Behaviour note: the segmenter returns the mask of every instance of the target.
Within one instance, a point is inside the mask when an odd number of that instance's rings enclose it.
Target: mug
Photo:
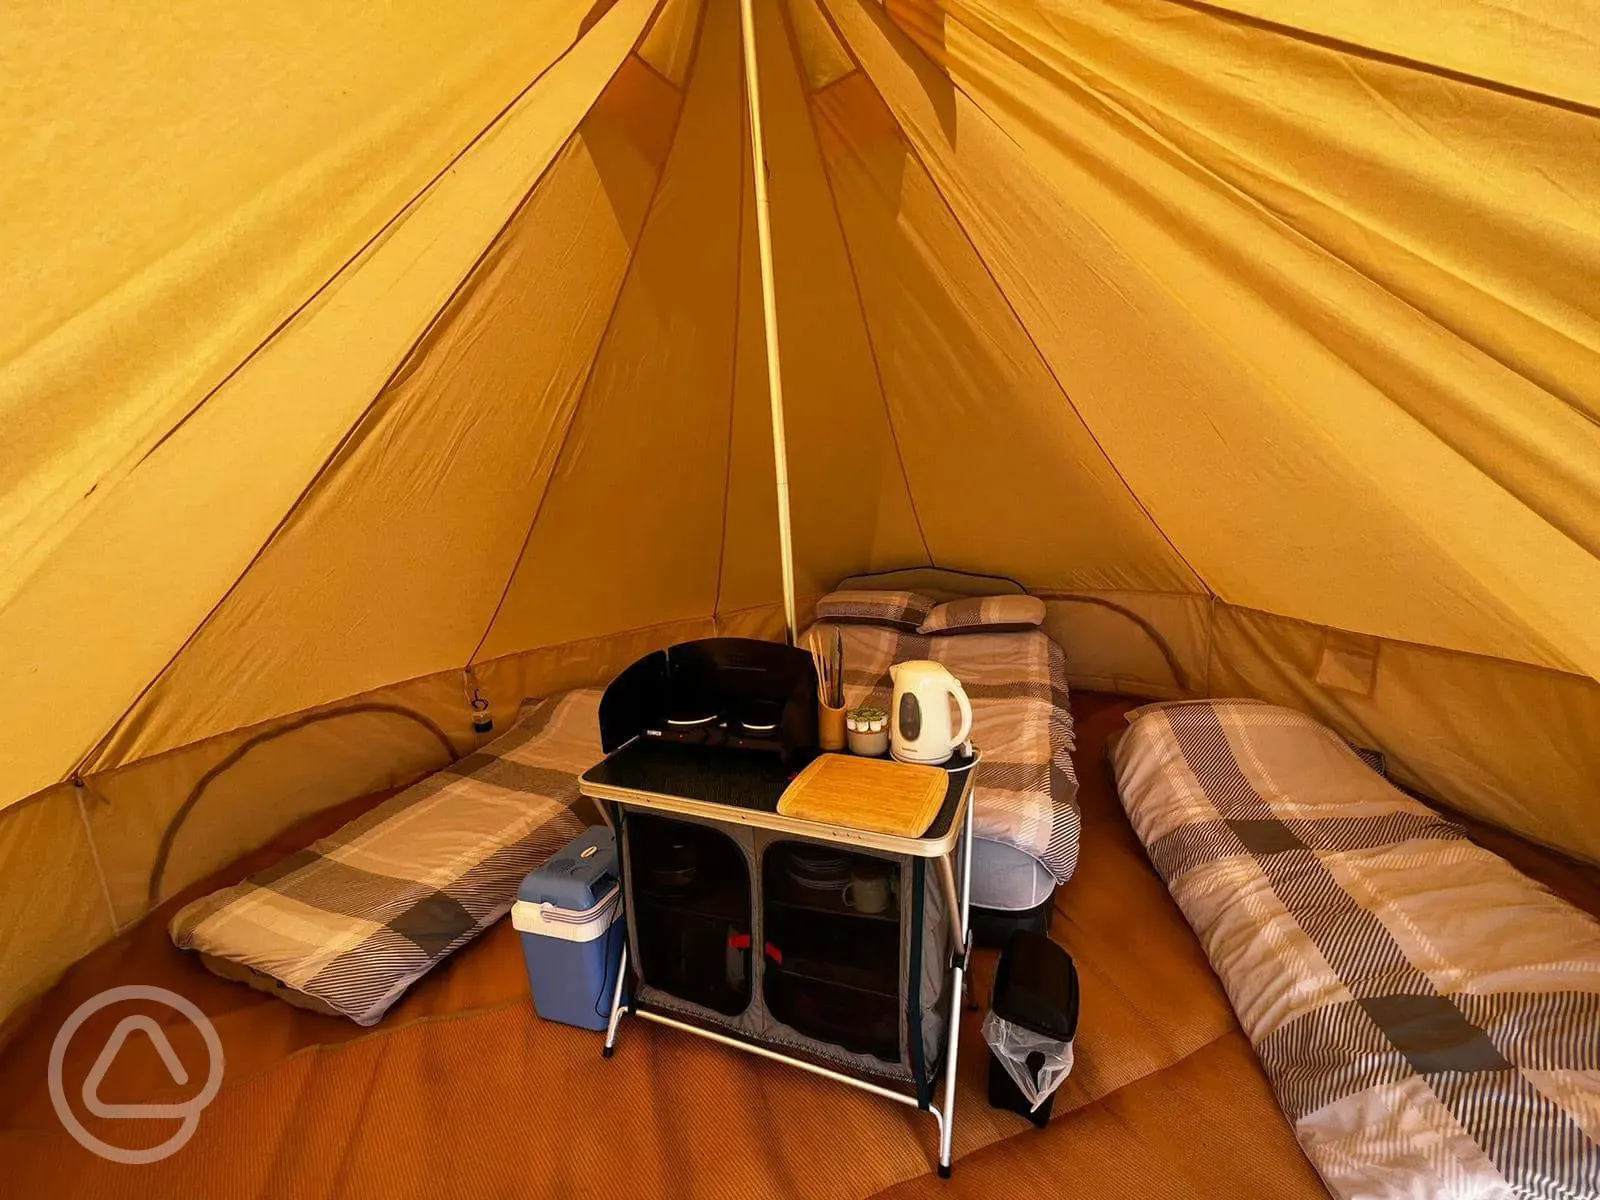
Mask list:
[[[862,913],[871,915],[883,913],[888,907],[891,893],[890,879],[886,874],[876,873],[869,875],[854,875],[844,889],[842,895],[844,903]]]

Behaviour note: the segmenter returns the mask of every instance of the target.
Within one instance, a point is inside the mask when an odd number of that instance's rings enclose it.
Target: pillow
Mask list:
[[[1229,697],[1223,701],[1216,698],[1202,698],[1151,702],[1132,709],[1123,715],[1127,724],[1132,725],[1145,717],[1155,713],[1177,708],[1193,706],[1208,706],[1221,702],[1232,704],[1264,704],[1268,702],[1251,698]]]
[[[1124,714],[1126,722],[1130,725],[1153,713],[1191,706],[1211,706],[1222,702],[1232,706],[1254,704],[1266,705],[1270,702],[1250,698],[1228,698],[1224,700],[1213,698],[1201,698],[1192,700],[1161,701],[1149,703],[1133,709]],[[1340,738],[1369,768],[1388,780],[1386,755],[1383,751],[1356,743],[1347,738]]]
[[[918,630],[921,634],[951,634],[967,632],[1000,632],[1024,630],[1039,626],[1045,618],[1046,608],[1043,601],[1034,596],[1017,594],[958,599],[937,605],[922,622]]]
[[[849,624],[882,624],[914,632],[936,606],[935,598],[924,593],[912,591],[841,590],[827,594],[818,601],[815,610],[817,620]]]

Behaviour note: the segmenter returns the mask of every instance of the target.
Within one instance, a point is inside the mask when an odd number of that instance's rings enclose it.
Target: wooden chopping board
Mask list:
[[[779,800],[777,811],[782,815],[860,830],[916,838],[924,833],[942,806],[948,787],[948,773],[941,768],[851,755],[828,753],[819,756],[791,782]]]

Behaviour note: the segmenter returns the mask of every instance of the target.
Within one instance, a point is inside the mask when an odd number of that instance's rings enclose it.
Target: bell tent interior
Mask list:
[[[1297,712],[1383,759],[1388,776],[1543,885],[1536,904],[1504,882],[1502,906],[1560,904],[1580,1051],[1532,1083],[1576,1130],[1538,1170],[1477,1152],[1504,1195],[1594,1195],[1600,1184],[1600,925],[1600,806],[1600,9],[1589,2],[1450,0],[1422,7],[1248,0],[463,0],[452,5],[191,1],[154,7],[18,5],[3,22],[0,108],[0,810],[0,1154],[23,1191],[90,1195],[601,1194],[1323,1195],[1352,1193],[1316,1150],[1251,1024],[1256,1006],[1151,842],[1133,768],[1103,758],[1137,704],[1238,697]],[[961,1024],[954,1176],[937,1179],[921,1114],[701,1039],[629,1024],[609,1061],[594,1034],[539,1020],[509,920],[428,976],[371,1031],[213,976],[167,936],[179,907],[279,860],[413,782],[480,757],[530,698],[601,686],[649,651],[705,637],[786,638],[843,579],[894,588],[981,577],[1037,596],[1070,693],[1083,850],[1048,919],[1083,980],[1077,1059],[1044,1130],[985,1105],[982,1018],[995,958],[981,951]],[[158,984],[193,999],[221,1035],[227,1077],[180,1152],[137,1169],[94,1156],[63,1129],[45,1085],[55,1037],[73,1008],[115,984]],[[174,1093],[162,1059],[130,1042],[110,1077],[124,1103]],[[1414,1096],[1367,1115],[1433,1162]],[[88,1127],[124,1145],[160,1142],[173,1121],[95,1121]],[[1516,1029],[1480,1022],[1514,1076]],[[475,732],[472,698],[488,702],[495,733]],[[1305,991],[1281,963],[1277,1004]]]

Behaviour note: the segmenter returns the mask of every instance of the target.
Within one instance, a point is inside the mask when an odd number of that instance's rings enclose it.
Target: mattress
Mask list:
[[[181,949],[197,951],[209,969],[314,1011],[345,1016],[361,1025],[373,1025],[412,984],[507,913],[523,877],[583,830],[577,776],[599,759],[598,690],[584,689],[530,704],[503,736],[273,866],[183,907],[169,924],[172,941]]]
[[[1063,652],[1039,629],[927,636],[875,624],[818,623],[817,629],[837,630],[844,640],[845,698],[850,707],[872,702],[888,710],[893,689],[888,667],[897,662],[925,658],[942,664],[961,681],[973,708],[972,741],[982,754],[974,783],[975,837],[1021,853],[1041,864],[1055,882],[1066,882],[1076,869],[1082,822],[1076,800],[1078,784],[1071,756],[1075,742]],[[984,906],[1011,909],[1033,907],[1040,882],[1038,872],[1017,868],[990,875],[974,869],[974,899]]]
[[[1035,857],[1003,841],[975,836],[973,850],[972,885],[972,903],[979,908],[1012,913],[1028,912],[1049,900],[1058,882],[1046,866]]]
[[[1254,701],[1212,701],[1137,709],[1112,756],[1122,803],[1150,858],[1201,941],[1308,1157],[1336,1196],[1575,1197],[1600,1195],[1600,923],[1467,839],[1467,831],[1389,785],[1330,730],[1297,712]]]

